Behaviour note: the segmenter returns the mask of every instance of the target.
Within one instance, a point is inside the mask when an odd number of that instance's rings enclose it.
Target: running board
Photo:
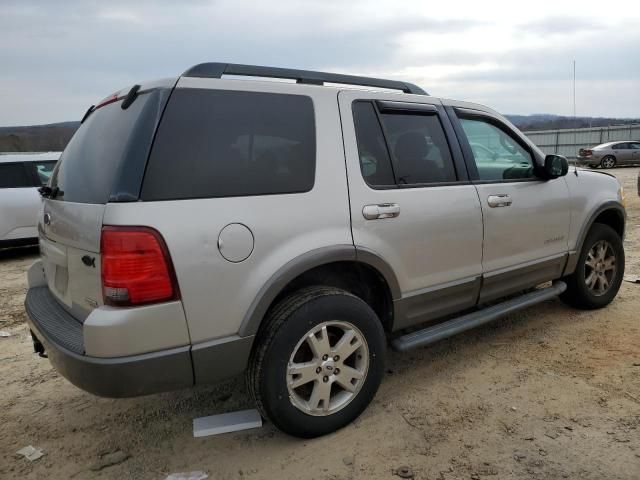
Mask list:
[[[393,350],[405,351],[431,344],[454,335],[491,322],[504,316],[555,297],[564,292],[568,286],[559,280],[550,287],[537,290],[492,306],[450,320],[427,328],[398,337],[392,341]]]

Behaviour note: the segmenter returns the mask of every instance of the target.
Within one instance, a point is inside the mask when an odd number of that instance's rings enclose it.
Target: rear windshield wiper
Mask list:
[[[42,197],[47,198],[49,198],[51,195],[52,191],[51,187],[45,185],[39,188],[38,187],[38,191]]]
[[[58,195],[62,195],[65,193],[58,188],[60,187],[50,187],[45,185],[39,188],[38,187],[38,191],[43,198],[48,198],[53,199],[57,197]]]

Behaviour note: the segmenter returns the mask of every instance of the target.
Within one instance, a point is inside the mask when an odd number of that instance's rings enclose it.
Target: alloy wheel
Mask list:
[[[293,350],[287,367],[287,385],[290,400],[295,407],[307,414],[315,416],[325,416],[330,415],[346,407],[357,395],[364,384],[369,366],[369,351],[365,337],[355,325],[342,321],[328,321],[317,325],[306,333]]]
[[[607,240],[600,240],[594,244],[588,253],[585,262],[585,283],[590,292],[596,296],[604,295],[609,289],[615,277],[617,268],[615,254],[612,246]]]
[[[605,168],[611,168],[615,165],[615,161],[611,158],[605,158],[602,163]]]

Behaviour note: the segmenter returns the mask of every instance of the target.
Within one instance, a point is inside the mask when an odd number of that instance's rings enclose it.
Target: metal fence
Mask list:
[[[575,159],[579,149],[593,146],[611,141],[620,141],[629,140],[640,141],[640,124],[631,124],[603,127],[597,127],[573,129],[548,130],[540,131],[530,131],[524,132],[535,144],[547,154],[559,154],[571,159]]]

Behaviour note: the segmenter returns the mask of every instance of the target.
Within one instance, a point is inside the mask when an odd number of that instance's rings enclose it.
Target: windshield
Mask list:
[[[138,128],[138,121],[144,114],[145,107],[154,96],[149,94],[141,94],[125,111],[121,107],[122,101],[117,101],[97,109],[87,118],[74,135],[61,156],[51,178],[51,187],[58,190],[55,199],[69,202],[103,204],[108,201],[118,175],[125,159],[133,148],[141,144],[150,143],[154,130]]]

